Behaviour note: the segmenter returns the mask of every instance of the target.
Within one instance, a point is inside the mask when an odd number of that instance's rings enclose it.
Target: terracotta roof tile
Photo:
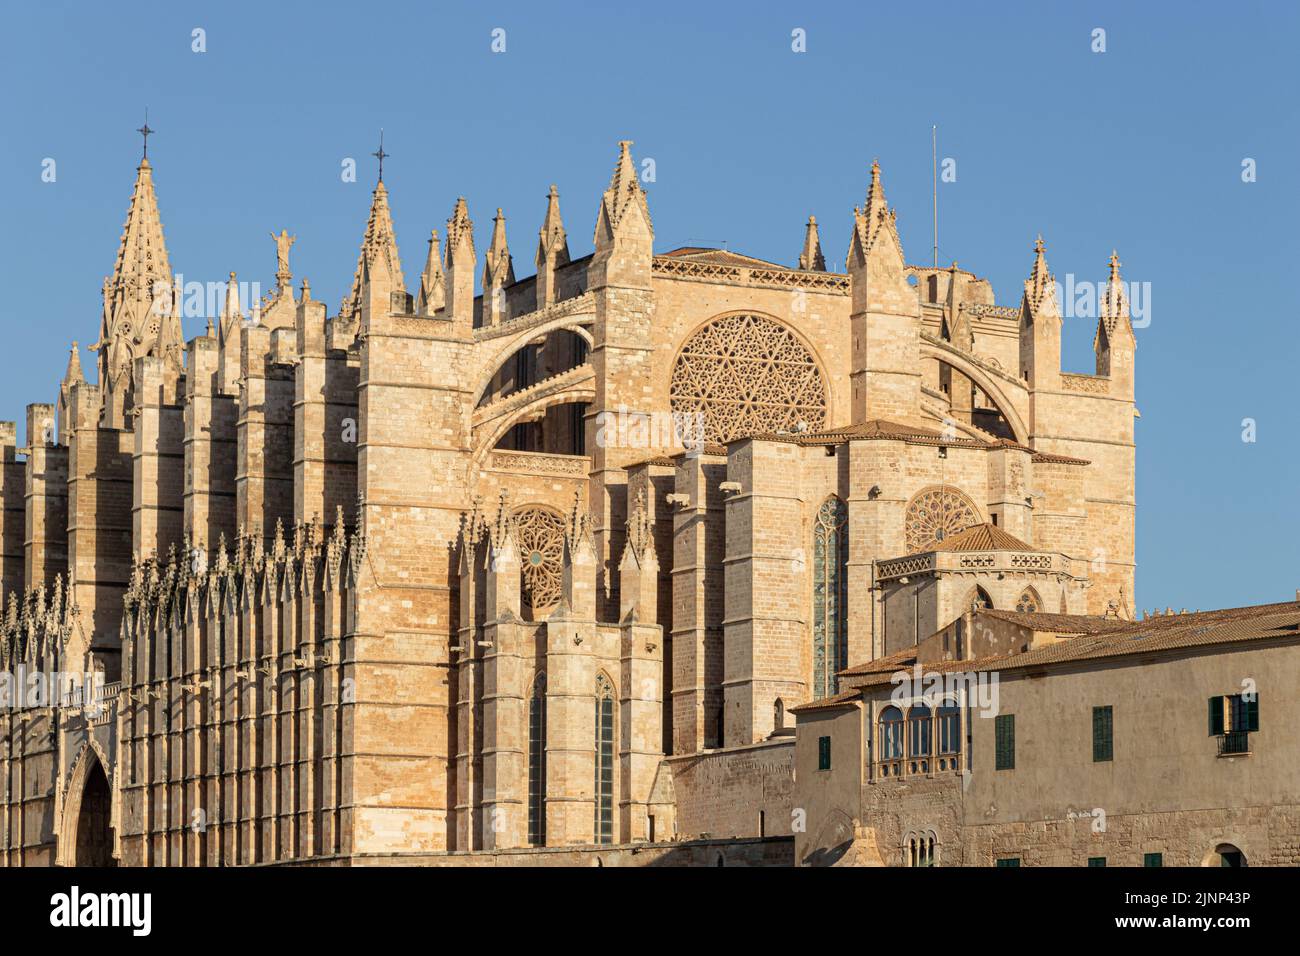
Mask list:
[[[790,708],[790,712],[796,714],[825,709],[830,709],[852,703],[861,698],[859,688],[855,687],[830,697],[814,701]]]
[[[1151,654],[1158,652],[1217,647],[1227,648],[1254,641],[1279,640],[1300,642],[1300,601],[1277,604],[1157,617],[1144,621],[1128,622],[1104,633],[1088,634],[1019,654],[973,661],[945,661],[925,665],[926,669],[941,673],[952,671],[1005,671],[1043,668],[1057,665]],[[876,672],[863,675],[856,683],[857,687],[879,686],[890,682],[891,673]]]
[[[1091,464],[1090,460],[1061,455],[1039,452],[1035,452],[1030,459],[1034,462],[1084,465]]]
[[[759,439],[783,441],[807,445],[843,444],[855,440],[899,440],[914,444],[985,448],[992,447],[988,442],[973,438],[944,436],[941,432],[922,426],[904,424],[878,419],[836,429],[797,433],[763,434],[752,436]]]
[[[980,614],[1020,625],[1035,631],[1062,634],[1095,634],[1118,630],[1130,626],[1133,622],[1124,620],[1091,615],[1078,615],[1038,612],[1029,613],[991,609],[981,609]]]
[[[986,551],[1037,551],[1034,547],[990,523],[979,523],[968,527],[959,532],[949,535],[926,551],[957,552]]]
[[[838,676],[855,676],[883,672],[891,673],[900,668],[912,664],[915,660],[917,652],[915,647],[908,647],[884,657],[848,668],[838,672]]]
[[[733,252],[729,250],[706,247],[692,247],[688,246],[675,249],[665,253],[657,254],[663,257],[698,262],[747,268],[777,269],[784,271],[793,271],[786,266]]]

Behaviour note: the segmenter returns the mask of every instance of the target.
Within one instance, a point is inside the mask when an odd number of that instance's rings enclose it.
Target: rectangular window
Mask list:
[[[596,843],[606,844],[613,843],[613,797],[614,775],[613,702],[608,692],[598,697],[595,703],[596,731],[596,755],[595,778],[596,791],[595,818]]]
[[[998,858],[996,862],[995,866],[999,868],[1019,868],[1021,864],[1020,858]]]
[[[1259,699],[1255,693],[1211,697],[1208,701],[1208,721],[1209,735],[1220,737],[1219,755],[1249,754],[1250,750],[1249,734],[1259,730]]]
[[[831,740],[830,736],[822,736],[818,738],[818,771],[827,771],[831,769]]]
[[[1106,857],[1089,857],[1087,865],[1090,867],[1106,867]]]
[[[945,755],[952,755],[960,752],[960,714],[956,707],[946,706],[940,708],[938,712],[939,744],[939,753]]]
[[[995,769],[1000,770],[1015,769],[1015,720],[1014,715],[998,715],[995,719],[996,758]]]
[[[1093,753],[1093,762],[1104,762],[1113,760],[1113,712],[1111,706],[1097,706],[1092,709]]]
[[[528,763],[529,767],[528,796],[528,838],[530,845],[545,845],[545,750],[546,738],[545,719],[546,715],[545,680],[543,675],[538,677],[533,695],[530,700],[529,721],[529,740]]]
[[[1161,852],[1144,853],[1144,867],[1163,867],[1163,856]]]

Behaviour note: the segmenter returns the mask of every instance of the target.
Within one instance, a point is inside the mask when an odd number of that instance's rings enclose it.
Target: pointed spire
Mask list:
[[[181,340],[177,299],[154,187],[151,163],[144,157],[139,166],[113,270],[103,287],[104,305],[100,339],[93,348],[98,354],[99,381],[105,390],[105,401],[115,409],[108,424],[119,426],[133,385],[133,359],[150,354],[167,358],[178,371],[182,361],[177,345]]]
[[[451,322],[456,335],[469,335],[476,317],[475,297],[474,293],[476,252],[474,246],[473,223],[469,216],[465,198],[460,196],[446,225],[444,259],[445,299],[443,317]]]
[[[137,174],[111,281],[114,291],[127,291],[148,296],[154,281],[161,280],[170,283],[172,275],[164,238],[152,174],[151,165],[146,157],[137,168]]]
[[[473,224],[468,214],[467,202],[464,197],[459,197],[455,206],[451,217],[447,220],[445,262],[447,269],[466,260],[472,265],[475,257],[473,234]]]
[[[421,315],[432,316],[443,307],[445,300],[445,285],[441,259],[441,251],[438,231],[433,229],[428,243],[429,247],[425,265],[421,278],[417,309]]]
[[[854,208],[855,228],[854,243],[855,249],[851,249],[850,256],[856,251],[863,259],[870,252],[881,235],[888,234],[902,259],[901,243],[898,237],[896,223],[896,211],[889,208],[883,189],[879,160],[873,160],[865,204],[861,210]]]
[[[1034,245],[1035,258],[1030,275],[1024,285],[1024,302],[1031,315],[1053,315],[1059,318],[1059,311],[1056,300],[1055,280],[1046,263],[1043,238],[1039,233]]]
[[[535,294],[535,304],[537,309],[545,308],[557,300],[556,270],[570,261],[567,237],[560,212],[557,187],[553,184],[549,189],[547,209],[539,233],[539,239],[535,256],[537,271]]]
[[[224,342],[228,340],[233,329],[237,328],[243,321],[243,316],[239,301],[239,294],[236,273],[232,270],[229,275],[225,299],[219,325],[220,340]]]
[[[69,358],[63,381],[64,387],[85,382],[79,351],[78,342],[74,340],[71,345]]]
[[[1130,317],[1128,299],[1120,273],[1120,262],[1117,251],[1113,250],[1109,260],[1109,279],[1100,303],[1101,318],[1109,332],[1113,333],[1121,318],[1127,326]]]
[[[804,243],[802,252],[799,258],[799,270],[826,272],[825,262],[820,243],[818,226],[815,217],[810,215],[807,223]]]
[[[544,262],[553,261],[553,265],[563,265],[570,261],[566,233],[560,212],[558,191],[556,185],[552,184],[549,189],[547,209],[539,233],[539,241],[535,259],[536,265],[541,268]]]
[[[637,176],[630,150],[633,141],[625,140],[619,142],[620,154],[610,184],[603,196],[597,224],[596,243],[598,248],[613,237],[631,210],[639,211],[644,218],[646,228],[652,232],[653,228],[644,191]]]
[[[888,205],[885,197],[881,180],[880,165],[877,159],[873,159],[870,176],[870,181],[863,211],[869,223],[875,226],[887,211]]]
[[[378,267],[386,270],[394,283],[393,291],[405,291],[404,280],[391,215],[386,187],[381,179],[375,188],[350,292],[343,301],[340,311],[340,316],[351,319],[359,315],[362,303],[362,290],[368,278]]]
[[[1097,375],[1112,378],[1112,394],[1132,396],[1134,351],[1136,344],[1130,316],[1129,301],[1120,272],[1121,265],[1117,252],[1112,251],[1109,261],[1110,275],[1099,303],[1099,317],[1094,341]]]
[[[484,290],[494,287],[503,287],[513,284],[515,280],[513,271],[512,258],[509,254],[503,210],[498,206],[494,220],[492,238],[486,254],[482,280]]]

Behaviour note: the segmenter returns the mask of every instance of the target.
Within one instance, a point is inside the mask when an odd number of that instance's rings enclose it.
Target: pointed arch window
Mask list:
[[[546,739],[546,676],[542,672],[535,680],[529,706],[528,794],[528,842],[532,845],[545,845]]]
[[[1032,587],[1028,587],[1021,594],[1017,601],[1016,608],[1016,612],[1027,613],[1038,613],[1041,609],[1043,603],[1036,590]]]
[[[993,609],[993,602],[987,591],[981,587],[977,586],[970,593],[966,603],[966,607],[972,607],[978,609]]]
[[[813,699],[832,696],[836,691],[836,672],[847,666],[847,572],[848,550],[847,507],[841,499],[833,495],[820,506],[815,522],[813,549]]]
[[[613,842],[614,728],[614,696],[612,683],[605,674],[597,676],[595,709],[595,839],[597,843],[608,844]]]

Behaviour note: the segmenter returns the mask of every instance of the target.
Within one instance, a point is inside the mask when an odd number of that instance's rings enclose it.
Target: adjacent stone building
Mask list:
[[[0,670],[76,677],[48,697],[0,713],[0,857],[6,864],[107,863],[205,865],[513,860],[559,861],[667,842],[707,848],[660,857],[765,863],[789,854],[796,804],[791,708],[837,693],[837,671],[914,645],[971,606],[1127,617],[1134,576],[1134,338],[1116,256],[1099,306],[1095,375],[1061,370],[1061,317],[1040,239],[1018,305],[997,305],[988,282],[960,268],[908,265],[876,164],[849,222],[846,273],[826,272],[817,220],[809,216],[794,268],[715,248],[654,252],[654,222],[627,142],[597,208],[593,253],[573,259],[555,187],[547,194],[529,277],[517,278],[501,209],[481,249],[464,199],[430,237],[418,283],[407,288],[381,172],[348,294],[334,313],[292,277],[287,231],[278,233],[276,285],[266,298],[240,302],[236,275],[204,334],[184,340],[185,293],[173,281],[149,159],[140,163],[113,274],[105,280],[93,383],[74,344],[57,403],[29,405],[22,449],[13,425],[0,423],[4,610]]]
[[[838,695],[797,708],[796,802],[808,825],[795,835],[799,865],[982,866],[1204,866],[1297,865],[1300,861],[1300,764],[1290,729],[1300,714],[1300,601],[1201,613],[1164,614],[1141,620],[973,609],[914,648],[846,670]]]

